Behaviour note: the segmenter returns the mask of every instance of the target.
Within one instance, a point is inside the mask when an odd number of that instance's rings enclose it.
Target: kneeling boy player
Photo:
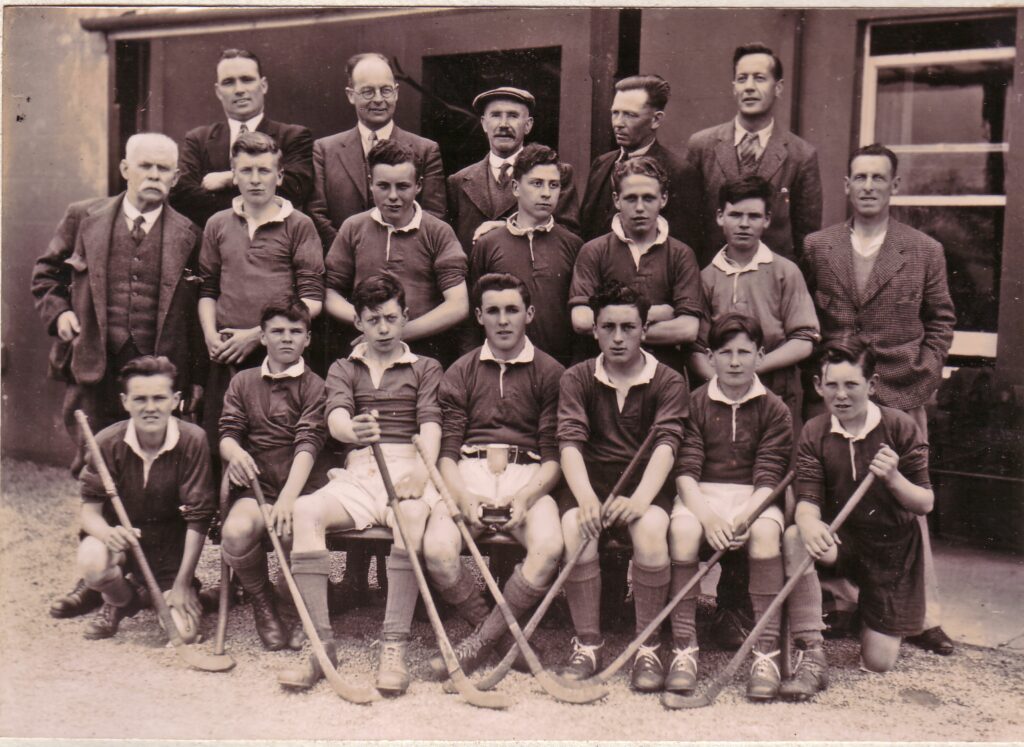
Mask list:
[[[474,534],[482,533],[481,507],[508,511],[493,527],[510,533],[527,549],[526,557],[508,580],[502,593],[517,619],[542,598],[549,587],[563,550],[557,503],[550,495],[561,478],[556,437],[559,381],[564,369],[554,358],[535,347],[525,332],[535,312],[527,286],[513,274],[484,274],[474,286],[475,316],[487,336],[483,346],[464,355],[446,372],[440,387],[439,399],[444,420],[441,447],[440,470]],[[444,599],[477,628],[455,650],[464,672],[475,670],[508,628],[505,619],[497,605],[489,613],[475,579],[460,561],[462,538],[443,502],[435,506],[423,541],[426,564]],[[448,671],[442,658],[436,657],[430,663],[440,676]]]
[[[588,539],[597,539],[605,529],[620,533],[628,532],[633,548],[632,578],[636,612],[636,630],[641,632],[667,603],[670,575],[667,535],[675,491],[670,475],[683,434],[689,394],[684,379],[641,348],[647,328],[648,299],[638,291],[614,281],[599,288],[589,300],[600,354],[569,369],[561,379],[557,435],[563,471],[571,493],[559,501],[567,557]],[[600,600],[601,582],[597,543],[591,543],[566,581],[566,593],[576,633],[565,676],[576,679],[588,678],[599,669],[603,643],[600,627]],[[661,690],[665,677],[656,641],[639,649],[633,664],[631,686],[639,691]],[[621,493],[603,502],[643,441],[652,430],[656,434],[646,467],[626,485]]]
[[[786,404],[762,384],[755,372],[765,356],[762,329],[756,318],[731,312],[716,319],[710,327],[708,359],[715,376],[692,394],[683,443],[679,452],[677,486],[679,494],[671,519],[672,594],[683,588],[698,571],[698,553],[703,540],[716,550],[737,549],[746,543],[750,570],[749,593],[755,616],[759,619],[785,583],[781,547],[784,518],[779,506],[770,506],[752,524],[748,533],[739,537],[733,530],[782,480],[792,455],[792,425]],[[696,601],[700,590],[698,586],[674,609],[671,619],[675,649],[664,689],[679,692],[693,691],[697,681]],[[775,615],[757,642],[746,695],[755,700],[772,700],[777,694],[782,676],[774,659],[778,656],[779,614]]]
[[[894,666],[902,637],[919,633],[923,623],[925,604],[922,540],[917,516],[929,513],[935,501],[928,474],[928,449],[913,419],[904,412],[869,401],[877,383],[874,353],[860,337],[846,336],[826,343],[814,384],[829,411],[806,422],[797,449],[797,495],[796,524],[786,531],[784,541],[787,574],[791,575],[808,555],[859,584],[862,622],[861,649],[863,665],[870,670],[883,673]],[[806,700],[827,686],[827,666],[822,646],[822,598],[818,577],[813,564],[790,596],[788,608],[791,629],[800,654],[792,679],[782,684],[780,695],[789,700]],[[826,522],[831,521],[869,473],[876,481],[833,538]]]
[[[119,373],[122,386],[121,402],[131,418],[103,429],[95,438],[147,559],[161,589],[168,590],[167,603],[198,620],[201,614],[194,576],[210,520],[217,511],[207,441],[202,428],[171,416],[181,399],[175,388],[176,368],[166,357],[143,356],[128,362]],[[122,619],[135,615],[146,604],[138,582],[125,577],[129,571],[136,580],[140,575],[131,552],[129,530],[119,524],[95,465],[89,460],[81,474],[81,527],[85,535],[78,548],[78,568],[88,587],[101,593],[104,604],[87,626],[85,638],[98,639],[114,636]]]
[[[256,629],[265,649],[280,650],[290,643],[301,648],[300,638],[290,641],[275,606],[268,575],[267,554],[262,542],[266,531],[264,519],[250,485],[257,476],[267,501],[273,505],[272,517],[278,533],[290,547],[292,514],[296,500],[305,485],[325,439],[323,416],[325,389],[323,380],[305,365],[301,355],[310,341],[310,314],[306,305],[292,298],[265,305],[260,320],[260,340],[268,353],[261,366],[239,372],[228,387],[220,420],[220,454],[234,488],[233,502],[223,524],[221,552],[250,596]]]
[[[364,336],[348,358],[336,360],[328,372],[326,414],[330,436],[355,448],[347,455],[344,469],[330,470],[330,483],[313,493],[299,497],[293,512],[294,540],[291,570],[329,657],[336,661],[336,647],[327,609],[327,581],[330,568],[325,533],[379,526],[395,527],[395,521],[370,444],[380,443],[401,504],[402,520],[414,547],[405,548],[397,530],[387,566],[388,590],[380,647],[376,687],[384,693],[403,694],[411,681],[404,659],[419,591],[408,552],[419,552],[427,517],[439,498],[410,438],[418,434],[431,460],[436,460],[440,444],[441,415],[436,393],[443,373],[438,361],[413,354],[401,338],[408,316],[403,286],[390,275],[372,275],[357,285],[351,297],[356,314],[355,326]],[[314,656],[304,666],[279,672],[278,681],[288,687],[309,688],[324,675]]]

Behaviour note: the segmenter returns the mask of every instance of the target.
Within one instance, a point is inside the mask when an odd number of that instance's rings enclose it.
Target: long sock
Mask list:
[[[115,565],[106,569],[100,578],[88,585],[92,589],[101,593],[104,602],[117,607],[123,607],[129,604],[133,595],[133,589],[126,579],[120,566]]]
[[[546,594],[546,588],[535,587],[526,580],[522,573],[522,565],[518,564],[503,589],[505,600],[514,617],[518,620],[538,601]],[[481,627],[480,637],[487,642],[497,641],[508,627],[506,620],[499,606],[495,605]]]
[[[676,646],[693,645],[696,641],[696,625],[695,621],[697,601],[700,591],[700,584],[696,584],[676,606],[670,616],[673,638]],[[671,566],[670,597],[674,598],[678,592],[686,586],[699,571],[699,563],[695,561],[686,563],[673,562]]]
[[[749,560],[750,575],[749,590],[755,621],[759,621],[784,584],[784,568],[781,555],[773,558]],[[759,650],[766,653],[777,650],[781,616],[778,611],[772,615],[757,644]]]
[[[670,586],[671,572],[669,563],[657,568],[645,567],[634,561],[633,565],[632,580],[636,614],[636,631],[640,634],[666,605]],[[658,630],[644,643],[657,642],[658,638]]]
[[[749,575],[747,559],[742,553],[727,553],[719,561],[721,572],[716,591],[716,604],[718,608],[739,611],[745,611],[749,598],[747,594],[749,586]]]
[[[792,635],[797,642],[803,643],[805,647],[823,644],[822,631],[825,627],[822,618],[822,597],[821,588],[817,573],[813,567],[802,576],[788,598],[788,611]]]
[[[408,636],[411,630],[411,626],[419,591],[408,552],[393,545],[388,558],[387,567],[388,589],[384,620],[382,627],[382,636]]]
[[[454,584],[443,588],[438,586],[439,593],[446,602],[454,606],[461,617],[475,627],[481,623],[488,615],[488,608],[487,603],[473,576],[466,569],[460,559],[458,576]]]
[[[228,552],[222,543],[221,550],[222,556],[229,566],[235,571],[244,590],[250,593],[257,593],[262,590],[267,583],[269,578],[267,555],[261,544],[257,543],[254,547],[242,555],[234,555]]]
[[[330,567],[328,550],[307,552],[292,552],[292,571],[294,579],[312,620],[317,633],[321,640],[333,640],[334,636],[330,623],[327,601],[327,586]]]
[[[577,564],[567,578],[565,585],[565,591],[571,615],[577,636],[583,644],[593,645],[601,642],[600,623],[601,580],[599,559]]]

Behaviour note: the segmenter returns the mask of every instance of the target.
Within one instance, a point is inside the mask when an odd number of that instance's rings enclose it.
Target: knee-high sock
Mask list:
[[[747,560],[742,553],[731,552],[724,555],[719,562],[721,572],[716,591],[716,603],[718,608],[739,611],[745,611],[749,600],[747,593],[749,586],[749,574]]]
[[[700,591],[700,583],[695,585],[676,606],[670,616],[674,645],[679,648],[684,648],[696,644],[696,625],[695,621],[697,601]],[[678,592],[686,586],[699,571],[699,563],[695,561],[686,563],[671,563],[670,597],[674,598]]]
[[[656,568],[643,566],[634,561],[632,575],[632,580],[636,614],[636,630],[639,634],[657,615],[667,603],[670,584],[671,573],[669,564]],[[657,642],[658,638],[658,630],[644,643]]]
[[[577,637],[585,644],[595,644],[601,642],[600,623],[601,577],[599,559],[577,564],[567,578],[565,585],[566,595]]]
[[[825,627],[822,618],[822,595],[817,573],[813,567],[802,576],[788,598],[788,611],[791,631],[795,640],[805,646],[818,645],[823,643],[822,631]]]
[[[118,565],[110,565],[100,576],[95,578],[88,584],[89,588],[101,593],[104,602],[117,607],[125,607],[132,599],[133,589],[124,576],[122,568]]]
[[[327,601],[327,585],[330,568],[328,550],[308,552],[292,552],[292,571],[294,579],[312,620],[318,636],[323,640],[333,640],[334,636],[330,622]]]
[[[529,609],[543,597],[548,588],[534,586],[527,581],[522,573],[522,564],[518,564],[503,589],[503,595],[510,610],[517,621],[524,616]],[[508,627],[506,620],[499,606],[495,605],[488,615],[481,628],[480,635],[483,640],[490,642],[498,640]]]
[[[241,555],[234,555],[228,552],[222,544],[221,549],[222,556],[227,563],[236,573],[243,588],[250,593],[256,593],[262,590],[267,583],[269,576],[267,556],[261,544],[257,543],[253,548]]]
[[[443,588],[438,585],[438,590],[442,598],[449,604],[453,605],[461,617],[475,627],[481,623],[488,615],[488,608],[487,603],[472,574],[467,571],[460,559],[458,576],[454,584]]]
[[[382,631],[383,636],[408,636],[411,630],[411,626],[419,591],[416,579],[408,552],[393,545],[391,549],[387,564],[388,591]]]
[[[782,555],[767,559],[749,559],[750,577],[749,590],[755,621],[759,621],[784,584],[784,569]],[[757,644],[759,650],[766,653],[777,650],[781,615],[777,612],[772,615]]]

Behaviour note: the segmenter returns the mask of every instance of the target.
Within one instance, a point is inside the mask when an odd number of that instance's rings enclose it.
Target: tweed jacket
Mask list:
[[[490,169],[488,155],[482,160],[463,169],[447,178],[448,210],[448,222],[454,229],[467,255],[471,250],[473,233],[483,222],[507,218],[516,210],[517,201],[510,188],[503,200],[493,205],[486,180],[493,179]],[[574,183],[574,173],[571,164],[563,163],[561,169],[561,191],[554,215],[555,221],[573,233],[579,233],[579,199]]]
[[[887,232],[861,299],[856,288],[850,221],[840,223],[808,236],[804,245],[805,274],[815,302],[824,342],[845,333],[858,333],[870,343],[876,355],[879,380],[875,399],[883,405],[906,411],[925,404],[940,383],[942,369],[952,342],[956,317],[947,282],[945,257],[942,245],[922,232],[890,218]]]
[[[79,201],[69,206],[46,250],[33,267],[31,287],[36,307],[49,334],[55,336],[58,317],[65,311],[75,311],[82,331],[70,344],[56,339],[50,361],[65,360],[70,346],[70,374],[78,384],[97,384],[107,373],[107,269],[114,221],[121,218],[122,195]],[[194,273],[201,243],[201,231],[184,216],[165,205],[159,224],[163,231],[162,242],[161,279],[156,319],[155,354],[167,356],[179,368],[178,386],[184,391],[189,383],[203,383],[207,357],[197,318],[198,278]]]
[[[325,250],[329,249],[341,225],[348,217],[372,209],[375,205],[369,189],[367,166],[358,128],[354,127],[349,130],[316,140],[313,146],[313,192],[308,211],[316,226]],[[440,149],[436,142],[403,130],[396,125],[389,138],[413,149],[423,186],[417,200],[424,210],[443,220],[446,212],[444,178]]]
[[[669,178],[669,195],[667,204],[660,214],[669,222],[669,235],[693,247],[700,236],[699,185],[695,171],[685,156],[668,149],[655,140],[646,155],[658,161],[665,170]],[[621,151],[617,149],[604,154],[595,159],[591,166],[581,208],[581,228],[583,240],[588,241],[611,232],[611,219],[617,213],[612,196],[612,173]]]
[[[759,162],[756,174],[771,182],[775,190],[770,225],[761,238],[771,250],[794,261],[799,260],[805,236],[821,228],[822,212],[822,192],[817,153],[812,145],[785,129],[776,121],[772,134]],[[731,121],[698,132],[691,136],[687,145],[689,161],[696,170],[700,186],[700,204],[702,235],[694,246],[701,267],[706,266],[725,243],[724,235],[716,221],[719,189],[724,183],[741,176],[735,145],[735,121]]]
[[[202,179],[207,173],[230,170],[230,128],[225,120],[209,125],[198,127],[186,133],[179,159],[180,177],[171,194],[171,205],[202,228],[213,214],[232,207],[232,201],[239,193],[235,186],[212,193],[202,187]],[[309,196],[313,177],[312,156],[312,135],[308,129],[300,125],[284,124],[270,120],[264,116],[255,130],[274,137],[282,151],[281,164],[284,174],[282,185],[278,188],[277,193],[291,201],[296,210],[304,210]]]

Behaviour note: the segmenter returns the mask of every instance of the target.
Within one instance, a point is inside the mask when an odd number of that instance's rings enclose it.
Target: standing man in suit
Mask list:
[[[437,143],[401,129],[393,121],[399,90],[388,58],[378,53],[363,53],[352,56],[346,64],[348,83],[346,90],[348,100],[355,108],[358,120],[355,128],[316,140],[313,147],[314,189],[308,210],[317,227],[325,252],[329,249],[341,225],[348,217],[374,208],[366,156],[375,143],[382,140],[393,140],[412,149],[423,184],[419,199],[421,209],[444,220],[446,210],[444,180],[440,150]]]
[[[914,419],[926,442],[928,433],[925,405],[937,390],[952,341],[956,317],[947,282],[945,254],[942,245],[930,237],[890,217],[890,200],[899,188],[898,159],[892,151],[877,143],[860,148],[851,155],[845,187],[853,212],[852,219],[807,236],[804,254],[808,285],[814,297],[824,342],[850,333],[860,335],[875,350],[878,380],[875,395],[878,404],[902,410]],[[937,581],[926,520],[919,516],[924,552],[926,599],[924,632],[907,640],[923,648],[944,655],[952,653],[955,647],[940,625]]]
[[[490,151],[484,159],[461,170],[447,179],[449,220],[465,252],[469,254],[474,240],[488,230],[505,226],[505,221],[517,208],[517,199],[512,190],[512,169],[522,149],[525,137],[532,129],[535,97],[527,90],[506,86],[486,91],[476,96],[472,103],[473,110],[481,115],[481,125],[489,141]],[[561,167],[561,189],[554,216],[556,222],[574,233],[579,232],[579,205],[571,165],[563,163]]]
[[[222,104],[226,121],[195,128],[187,133],[182,148],[180,162],[181,176],[172,194],[171,204],[202,228],[214,213],[231,208],[233,199],[240,193],[232,180],[230,149],[241,132],[255,131],[266,133],[277,142],[282,152],[281,165],[285,177],[277,193],[289,200],[296,209],[303,210],[309,196],[313,172],[312,163],[312,135],[306,127],[272,121],[264,115],[264,99],[269,85],[255,54],[244,49],[228,49],[223,52],[216,68],[215,92]]]
[[[667,203],[661,214],[668,222],[669,235],[693,247],[699,232],[696,207],[697,189],[695,173],[685,157],[663,146],[657,139],[657,131],[663,122],[671,86],[659,74],[628,76],[617,83],[611,111],[612,126],[618,148],[598,157],[591,165],[581,210],[582,237],[587,241],[610,233],[612,217],[618,212],[613,199],[612,174],[617,163],[634,157],[649,156],[659,162],[669,178]]]
[[[196,382],[205,381],[205,358],[197,316],[198,277],[194,273],[202,234],[187,218],[164,204],[178,176],[178,146],[163,134],[141,133],[129,138],[119,172],[127,181],[126,193],[71,203],[48,246],[33,268],[31,287],[37,309],[49,334],[57,338],[50,356],[51,375],[67,383],[63,407],[64,424],[78,448],[71,470],[76,478],[85,463],[86,446],[73,412],[82,408],[96,432],[124,418],[117,375],[126,363],[141,355],[166,356],[179,369],[175,390],[185,393],[185,413],[192,413],[203,392]],[[54,601],[50,611],[55,618],[81,615],[99,605],[99,596],[80,581],[72,592]]]
[[[783,67],[780,58],[763,44],[753,43],[736,48],[733,58],[733,92],[738,108],[736,119],[695,133],[688,142],[688,159],[696,170],[700,184],[701,238],[694,246],[701,266],[705,267],[726,242],[716,219],[719,189],[727,181],[754,174],[771,182],[775,194],[770,210],[772,220],[763,237],[764,243],[773,251],[791,260],[799,260],[805,236],[821,228],[822,194],[817,154],[813,146],[782,127],[774,118],[773,109],[783,90]]]

